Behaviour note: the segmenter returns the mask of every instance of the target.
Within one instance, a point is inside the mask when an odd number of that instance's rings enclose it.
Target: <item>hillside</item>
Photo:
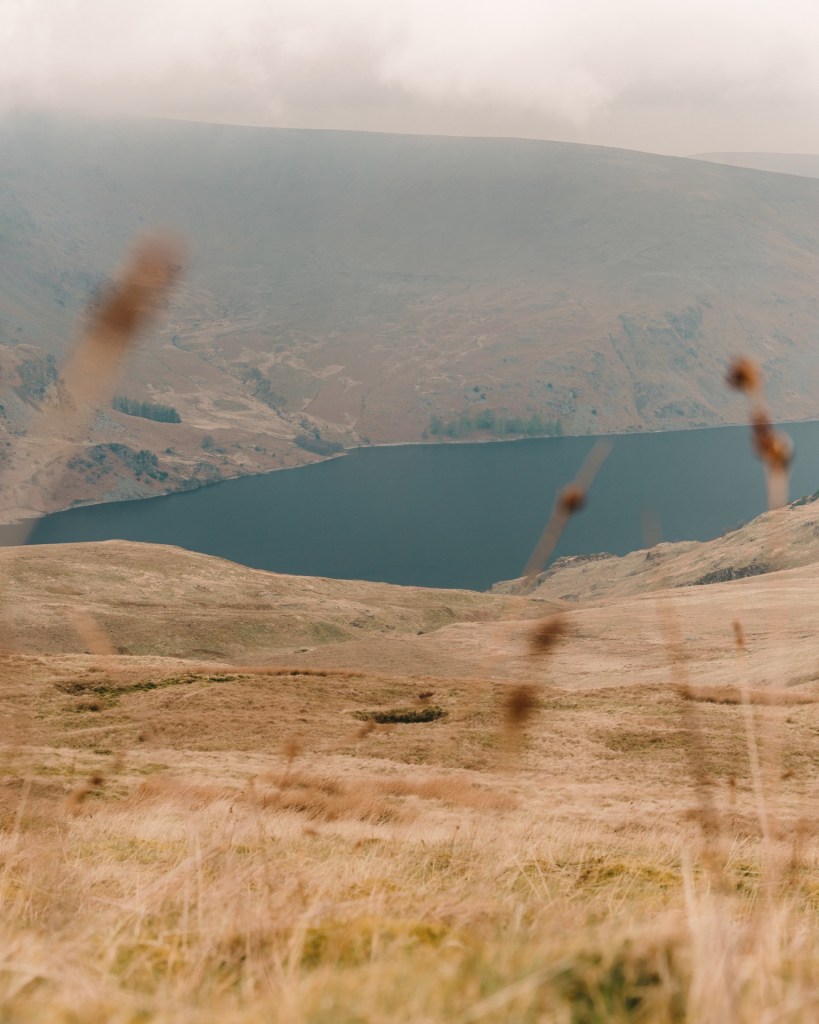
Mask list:
[[[149,1024],[258,1024],[369,1024],[639,1021],[811,1022],[819,988],[816,917],[815,743],[819,712],[814,626],[819,609],[819,568],[810,566],[729,583],[685,588],[571,608],[562,642],[547,654],[531,647],[532,619],[561,606],[540,600],[279,576],[170,548],[112,542],[0,551],[3,577],[2,705],[7,725],[0,762],[0,879],[5,947],[0,996],[6,1017],[21,1022],[136,1020]],[[738,661],[733,622],[745,637]]]
[[[91,619],[106,638],[105,649],[114,654],[255,663],[272,659],[292,659],[306,665],[326,646],[369,650],[430,636],[445,626],[537,615],[544,609],[521,598],[485,595],[470,591],[422,589],[367,582],[292,576],[259,571],[216,558],[168,546],[110,541],[90,544],[66,544],[0,549],[5,584],[2,608],[17,651],[38,655],[75,654],[89,649],[83,626]]]
[[[247,128],[146,121],[109,125],[18,118],[0,123],[0,239],[9,268],[0,284],[1,426],[25,469],[15,475],[14,507],[34,509],[172,490],[227,476],[311,461],[336,444],[485,436],[561,428],[566,433],[686,427],[734,420],[721,383],[726,360],[739,350],[758,357],[768,373],[772,410],[783,419],[816,417],[817,368],[814,351],[819,324],[814,284],[819,270],[819,184],[803,179],[625,151],[554,143]],[[175,226],[187,240],[191,256],[188,276],[119,388],[125,398],[173,406],[182,423],[159,423],[102,409],[87,435],[95,458],[117,474],[72,472],[50,493],[25,493],[25,477],[43,456],[28,426],[57,386],[58,364],[86,301],[114,270],[134,233],[154,224]],[[142,452],[156,456],[155,472],[140,472]]]
[[[467,687],[478,680],[559,682],[560,688],[583,689],[620,685],[662,685],[668,676],[667,654],[658,636],[658,602],[674,607],[693,639],[691,674],[695,683],[728,684],[736,673],[730,623],[740,617],[755,640],[748,667],[756,680],[793,685],[813,679],[814,651],[786,638],[803,638],[817,612],[819,563],[714,585],[651,590],[644,579],[618,590],[615,569],[609,593],[590,591],[585,602],[557,600],[546,585],[529,598],[283,575],[259,571],[176,548],[122,541],[0,550],[0,566],[7,582],[2,610],[8,646],[34,664],[58,665],[72,677],[103,655],[117,671],[140,675],[144,658],[149,671],[179,675],[180,665],[201,672],[278,667],[296,671],[385,673],[396,678],[431,677],[462,679]],[[544,660],[534,656],[528,640],[537,620],[557,613],[564,615],[570,640],[552,653],[544,676]],[[710,651],[708,660],[698,664],[696,648]],[[611,559],[629,568],[628,559]]]
[[[541,599],[586,603],[601,600],[615,601],[669,588],[703,586],[763,575],[785,569],[813,566],[819,562],[819,509],[814,496],[764,514],[712,541],[663,543],[619,557],[605,553],[565,557],[557,560],[536,579],[532,594]],[[498,594],[517,592],[517,581],[506,581],[493,586],[492,591]]]

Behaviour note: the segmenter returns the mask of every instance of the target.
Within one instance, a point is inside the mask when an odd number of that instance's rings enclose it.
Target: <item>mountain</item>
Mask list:
[[[557,143],[248,128],[152,121],[106,124],[18,117],[0,124],[0,241],[7,269],[0,283],[0,383],[6,465],[6,512],[170,491],[219,478],[310,461],[346,444],[543,433],[677,428],[736,421],[741,409],[728,401],[722,379],[729,355],[744,351],[764,362],[774,413],[785,419],[819,415],[819,314],[814,286],[819,272],[819,184],[810,180],[641,153]],[[88,471],[89,458],[80,458],[59,482],[25,490],[49,440],[37,437],[37,412],[58,387],[59,364],[85,305],[112,273],[134,234],[153,225],[172,225],[186,238],[191,255],[187,277],[119,388],[126,399],[172,406],[182,423],[157,422],[102,409],[89,430],[90,463],[117,473]]]

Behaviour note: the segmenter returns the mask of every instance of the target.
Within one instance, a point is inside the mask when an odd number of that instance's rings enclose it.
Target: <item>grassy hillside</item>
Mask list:
[[[492,620],[513,611],[525,617],[537,614],[537,609],[521,598],[485,595],[470,591],[422,589],[367,582],[289,576],[254,570],[221,559],[164,546],[114,541],[101,543],[0,549],[0,565],[4,566],[5,603],[17,651],[42,654],[77,653],[85,650],[81,621],[75,622],[75,608],[81,608],[104,632],[113,653],[252,662],[278,655],[310,654],[326,644],[422,637],[448,625]]]
[[[819,185],[807,180],[631,152],[554,143],[245,128],[148,121],[106,126],[73,121],[7,120],[0,125],[0,240],[12,259],[0,285],[0,341],[33,346],[26,359],[64,351],[82,305],[116,265],[134,232],[153,224],[173,224],[189,240],[190,274],[120,389],[132,399],[174,406],[183,422],[157,425],[107,410],[92,427],[95,443],[129,438],[134,449],[154,451],[168,477],[162,485],[128,476],[134,495],[188,485],[191,481],[310,460],[325,442],[418,440],[436,421],[473,424],[471,436],[489,436],[491,423],[559,423],[565,432],[681,427],[734,420],[720,385],[725,361],[736,350],[758,356],[767,369],[774,413],[785,418],[817,415],[815,343],[819,326],[814,285],[819,269]],[[2,425],[23,434],[38,399],[18,376],[21,357],[9,350]],[[75,473],[62,501],[121,496]]]
[[[816,927],[815,736],[819,720],[813,628],[818,610],[817,567],[575,608],[565,616],[564,641],[547,655],[531,646],[533,620],[560,607],[537,600],[271,575],[170,548],[114,543],[0,551],[4,578],[2,702],[6,726],[0,761],[0,891],[4,904],[0,1005],[8,1021],[65,1022],[375,1024],[386,1022],[705,1022],[812,1021],[819,990],[819,932]],[[731,622],[745,630],[739,661]]]
[[[762,575],[784,569],[815,565],[819,559],[819,515],[815,497],[800,499],[785,507],[763,514],[745,525],[708,542],[663,543],[619,557],[608,554],[569,556],[558,560],[537,578],[534,592],[543,599],[586,603],[600,599],[617,600],[671,587],[702,586]],[[491,589],[496,593],[514,593],[518,586],[512,581],[500,583]]]

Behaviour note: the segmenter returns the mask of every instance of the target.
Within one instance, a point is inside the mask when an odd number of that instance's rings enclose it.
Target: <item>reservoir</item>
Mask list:
[[[587,436],[469,444],[425,444],[354,449],[343,457],[306,467],[227,481],[194,491],[156,498],[83,507],[45,516],[36,524],[31,544],[119,539],[171,544],[277,572],[439,587],[484,589],[496,581],[519,576],[550,514],[557,492],[574,477],[596,440]],[[752,456],[746,427],[611,436],[612,450],[591,488],[586,508],[571,520],[554,556],[607,551],[618,555],[647,545],[643,533],[644,514],[650,511],[665,540],[711,539],[766,510],[763,468]],[[819,489],[819,422],[788,424],[796,449],[791,499]]]

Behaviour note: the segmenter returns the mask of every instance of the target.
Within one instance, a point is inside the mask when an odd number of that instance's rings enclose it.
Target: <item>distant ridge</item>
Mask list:
[[[803,154],[727,152],[723,153],[707,153],[697,154],[691,158],[731,166],[811,178],[819,178],[819,154]]]

